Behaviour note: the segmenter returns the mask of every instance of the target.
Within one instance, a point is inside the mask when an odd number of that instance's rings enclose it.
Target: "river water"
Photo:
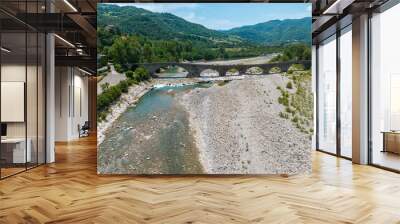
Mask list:
[[[206,88],[212,85],[211,83],[198,84],[175,86],[159,86],[146,93],[134,107],[131,107],[116,120],[113,125],[108,131],[102,144],[99,145],[98,154],[98,172],[106,174],[190,174],[203,173],[203,169],[199,161],[198,152],[193,135],[190,130],[189,125],[188,113],[178,101],[176,95],[181,94],[195,88]]]

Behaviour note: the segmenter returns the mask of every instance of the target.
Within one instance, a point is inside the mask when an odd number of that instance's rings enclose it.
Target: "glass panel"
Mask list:
[[[45,64],[45,56],[46,58],[45,49],[45,35],[40,33],[38,37],[39,38],[38,53],[38,59],[39,57],[38,66],[38,163],[41,164],[45,163],[45,68],[44,70]]]
[[[37,161],[38,153],[37,155],[38,145],[37,139],[38,125],[38,118],[37,120],[38,113],[38,109],[37,105],[38,101],[38,90],[37,86],[38,82],[38,69],[37,65],[38,61],[37,53],[38,37],[36,32],[30,32],[26,34],[28,39],[27,44],[28,53],[27,72],[27,108],[27,134],[28,150],[32,151],[29,153],[30,157],[27,164],[28,168],[33,167],[37,165]]]
[[[318,101],[318,112],[319,118],[318,137],[319,149],[325,151],[332,153],[336,153],[336,36],[332,36],[332,37],[325,41],[319,46],[318,51]]]
[[[27,151],[26,136],[25,102],[26,80],[27,69],[26,64],[26,34],[21,32],[19,33],[3,33],[1,35],[2,54],[1,61],[1,110],[2,136],[1,145],[2,177],[8,176],[25,170],[26,160],[30,161],[30,150]]]
[[[34,30],[27,30],[27,84],[27,109],[27,142],[28,146],[27,149],[31,151],[30,156],[30,160],[28,160],[27,167],[29,168],[37,166],[38,160],[38,98],[38,40],[38,33]],[[39,6],[36,1],[32,2],[27,2],[26,13],[37,13],[39,10]],[[35,17],[31,20],[33,20],[39,17]]]
[[[341,131],[341,155],[347,157],[352,158],[352,38],[351,25],[343,30],[340,39],[340,70],[341,68],[340,77],[340,109]]]
[[[390,9],[380,14],[374,15],[371,20],[372,30],[372,56],[371,99],[371,119],[372,123],[371,127],[372,141],[372,163],[393,169],[400,170],[400,105],[399,101],[400,97],[400,70],[398,58],[398,52],[400,52],[400,45],[397,43],[400,38],[400,34],[395,28],[400,20],[400,5],[396,5]]]
[[[0,7],[21,20],[14,19],[7,14],[0,12],[1,50],[1,57],[0,61],[1,69],[1,84],[0,88],[2,93],[0,110],[2,115],[1,119],[2,125],[2,141],[0,145],[0,177],[3,178],[10,175],[45,162],[45,76],[44,72],[45,58],[45,35],[32,29],[21,21],[27,19],[26,13],[43,13],[45,10],[45,0],[36,1],[0,1]]]

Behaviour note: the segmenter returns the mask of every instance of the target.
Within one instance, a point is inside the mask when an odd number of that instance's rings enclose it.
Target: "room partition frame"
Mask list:
[[[346,17],[342,19],[341,26],[336,24],[327,29],[326,33],[322,33],[316,44],[316,68],[315,72],[316,88],[316,150],[322,152],[349,160],[351,160],[351,151],[348,150],[348,145],[351,140],[351,134],[349,137],[349,125],[351,131],[351,122],[346,114],[352,111],[348,105],[347,99],[344,94],[348,92],[347,88],[351,88],[351,82],[349,86],[349,74],[347,66],[342,66],[348,59],[348,55],[351,49],[344,51],[344,47],[348,47],[348,35],[351,34],[351,17]],[[346,36],[344,46],[341,44]],[[327,53],[325,48],[328,48]],[[327,62],[323,60],[330,60]]]
[[[0,2],[0,81],[0,121],[2,128],[2,137],[0,147],[0,180],[36,167],[46,163],[46,34],[34,28],[23,22],[23,16],[27,16],[28,13],[42,13],[46,11],[45,0],[27,0],[23,1],[4,1]],[[11,3],[19,10],[16,14],[9,11],[4,6]]]
[[[395,28],[400,17],[400,5],[398,0],[390,0],[376,8],[370,9],[358,13],[364,13],[368,14],[367,46],[368,56],[367,63],[368,91],[368,140],[368,165],[398,173],[400,173],[400,149],[398,154],[389,152],[390,157],[387,163],[381,161],[378,155],[385,151],[384,147],[385,143],[382,132],[400,131],[400,89],[400,69],[398,69],[397,54],[400,50],[400,46],[398,41],[400,36]],[[336,64],[338,69],[337,74],[336,110],[337,114],[336,118],[337,126],[336,135],[335,139],[337,148],[335,152],[330,152],[323,148],[320,143],[319,128],[321,103],[319,99],[320,91],[316,91],[316,119],[317,123],[316,132],[316,150],[347,159],[351,160],[349,152],[343,153],[343,117],[340,113],[343,109],[343,101],[347,100],[342,94],[346,87],[341,84],[343,80],[345,70],[350,70],[343,68],[343,58],[340,57],[341,53],[350,47],[342,46],[343,42],[340,37],[351,31],[351,15],[347,15],[343,20],[348,17],[347,21],[340,21],[327,29],[317,37],[317,41],[314,44],[318,50],[322,42],[335,35],[337,47],[336,53],[337,57]],[[395,127],[387,121],[383,120],[377,122],[376,117],[381,118],[393,110],[393,119],[397,119]],[[319,89],[320,81],[320,73],[318,68],[321,58],[317,49],[316,54],[317,67],[316,72],[316,88]],[[381,85],[380,83],[394,80],[395,78],[396,83],[392,85]],[[391,18],[384,19],[378,17],[383,17],[384,13],[391,14]],[[390,100],[394,101],[396,106],[387,106]],[[383,30],[394,33],[382,34]],[[393,53],[384,52],[380,52],[385,49]],[[385,107],[386,109],[382,112],[379,110]],[[387,28],[381,29],[380,24]],[[385,100],[389,100],[385,105]]]
[[[398,40],[399,36],[398,31],[396,28],[400,17],[400,5],[398,0],[390,0],[377,8],[369,12],[368,27],[368,54],[369,58],[368,79],[368,143],[368,163],[373,166],[400,174],[400,82],[400,70],[398,67],[398,54],[400,47]],[[393,139],[392,143],[388,143],[388,139]],[[393,135],[385,138],[385,134]],[[390,144],[395,147],[390,149]]]

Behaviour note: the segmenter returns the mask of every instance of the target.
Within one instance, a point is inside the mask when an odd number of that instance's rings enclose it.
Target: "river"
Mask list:
[[[198,150],[195,144],[193,134],[190,130],[187,111],[180,105],[175,96],[184,92],[196,88],[206,88],[212,85],[211,83],[198,84],[170,86],[157,86],[142,97],[136,106],[128,108],[113,124],[113,126],[106,132],[105,139],[99,146],[98,150],[98,172],[104,174],[196,174],[203,173],[203,169],[198,157]]]

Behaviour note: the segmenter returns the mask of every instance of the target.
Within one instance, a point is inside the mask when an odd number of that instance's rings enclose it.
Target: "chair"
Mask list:
[[[90,125],[89,121],[85,121],[84,125],[81,128],[79,124],[78,126],[79,136],[79,138],[83,137],[87,137],[89,134]]]

